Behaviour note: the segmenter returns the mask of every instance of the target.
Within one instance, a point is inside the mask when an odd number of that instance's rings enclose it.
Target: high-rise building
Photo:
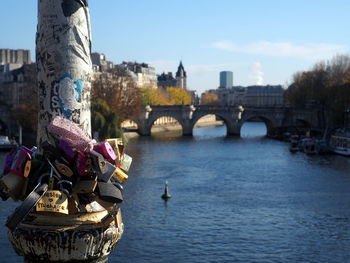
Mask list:
[[[220,72],[220,87],[218,88],[232,88],[233,84],[233,72],[229,71],[224,71]]]

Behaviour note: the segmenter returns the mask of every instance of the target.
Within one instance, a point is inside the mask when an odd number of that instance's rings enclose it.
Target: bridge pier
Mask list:
[[[193,129],[191,128],[187,128],[183,127],[183,130],[182,135],[185,136],[193,136]]]
[[[144,136],[150,136],[151,134],[151,129],[147,127],[149,126],[145,125],[142,125],[138,124],[138,131],[139,135]]]
[[[228,122],[227,124],[226,122],[227,131],[227,135],[230,136],[237,136],[239,137],[240,135],[241,125],[237,124],[239,123]]]

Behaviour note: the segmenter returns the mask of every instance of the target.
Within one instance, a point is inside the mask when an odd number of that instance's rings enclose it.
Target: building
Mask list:
[[[143,88],[153,88],[153,89],[157,88],[157,78],[156,74],[155,69],[154,67],[150,65],[145,63],[129,62],[121,62],[123,63],[117,66],[119,66],[123,68],[125,68],[137,85],[138,87]]]
[[[158,87],[160,87],[164,89],[166,89],[170,87],[175,87],[183,89],[187,89],[187,74],[182,63],[182,61],[181,60],[174,78],[172,72],[168,72],[167,74],[163,72],[161,75],[158,75]]]
[[[230,88],[219,88],[215,90],[209,90],[208,93],[216,94],[219,100],[221,105],[232,106],[236,106],[240,105],[250,107],[278,107],[284,105],[284,100],[283,96],[284,90],[281,85],[277,85],[273,86],[272,85],[260,86],[257,85],[253,86],[244,87],[240,86],[234,86]]]
[[[177,87],[177,81],[174,77],[172,73],[173,72],[168,72],[167,74],[163,72],[160,76],[159,74],[157,78],[158,87],[161,88],[165,89],[165,90],[170,87]]]
[[[31,64],[31,55],[30,50],[18,49],[19,50],[7,49],[0,49],[0,65],[11,64],[17,64],[21,65],[26,64]]]
[[[220,84],[219,88],[224,88],[228,89],[233,87],[233,72],[229,71],[223,71],[221,72],[220,73]]]
[[[30,64],[24,64],[20,67],[13,68],[9,66],[14,64],[7,64],[0,67],[2,70],[0,73],[0,134],[4,134],[13,137],[17,135],[18,129],[17,124],[12,115],[13,114],[13,110],[23,103],[27,102],[33,103],[35,99],[33,96],[37,96],[36,71],[36,63]]]
[[[246,91],[245,100],[245,106],[262,107],[268,107],[272,106],[272,107],[284,105],[284,101],[283,96],[284,90],[281,85],[274,85],[276,86],[268,85],[264,86],[254,85],[256,86],[251,86],[247,87]]]
[[[182,63],[182,61],[180,61],[180,66],[179,64],[178,69],[176,73],[176,82],[177,80],[176,86],[177,88],[186,89],[187,89],[187,76],[186,72]]]
[[[114,65],[113,62],[107,60],[105,55],[103,53],[99,53],[95,52],[93,53],[91,53],[91,58],[94,72],[105,72],[109,70],[113,69]]]

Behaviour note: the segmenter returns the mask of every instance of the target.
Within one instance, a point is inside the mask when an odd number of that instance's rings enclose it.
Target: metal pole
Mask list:
[[[47,126],[55,116],[60,115],[76,123],[89,135],[91,135],[90,96],[92,71],[91,54],[91,41],[90,18],[87,0],[38,0],[38,22],[36,40],[36,58],[38,74],[39,105],[37,145],[45,141],[51,141],[46,129]]]

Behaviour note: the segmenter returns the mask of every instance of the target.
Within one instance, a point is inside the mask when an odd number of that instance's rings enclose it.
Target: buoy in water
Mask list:
[[[162,199],[167,200],[172,197],[171,196],[169,193],[168,188],[168,183],[166,180],[165,186],[164,193],[161,197]]]

